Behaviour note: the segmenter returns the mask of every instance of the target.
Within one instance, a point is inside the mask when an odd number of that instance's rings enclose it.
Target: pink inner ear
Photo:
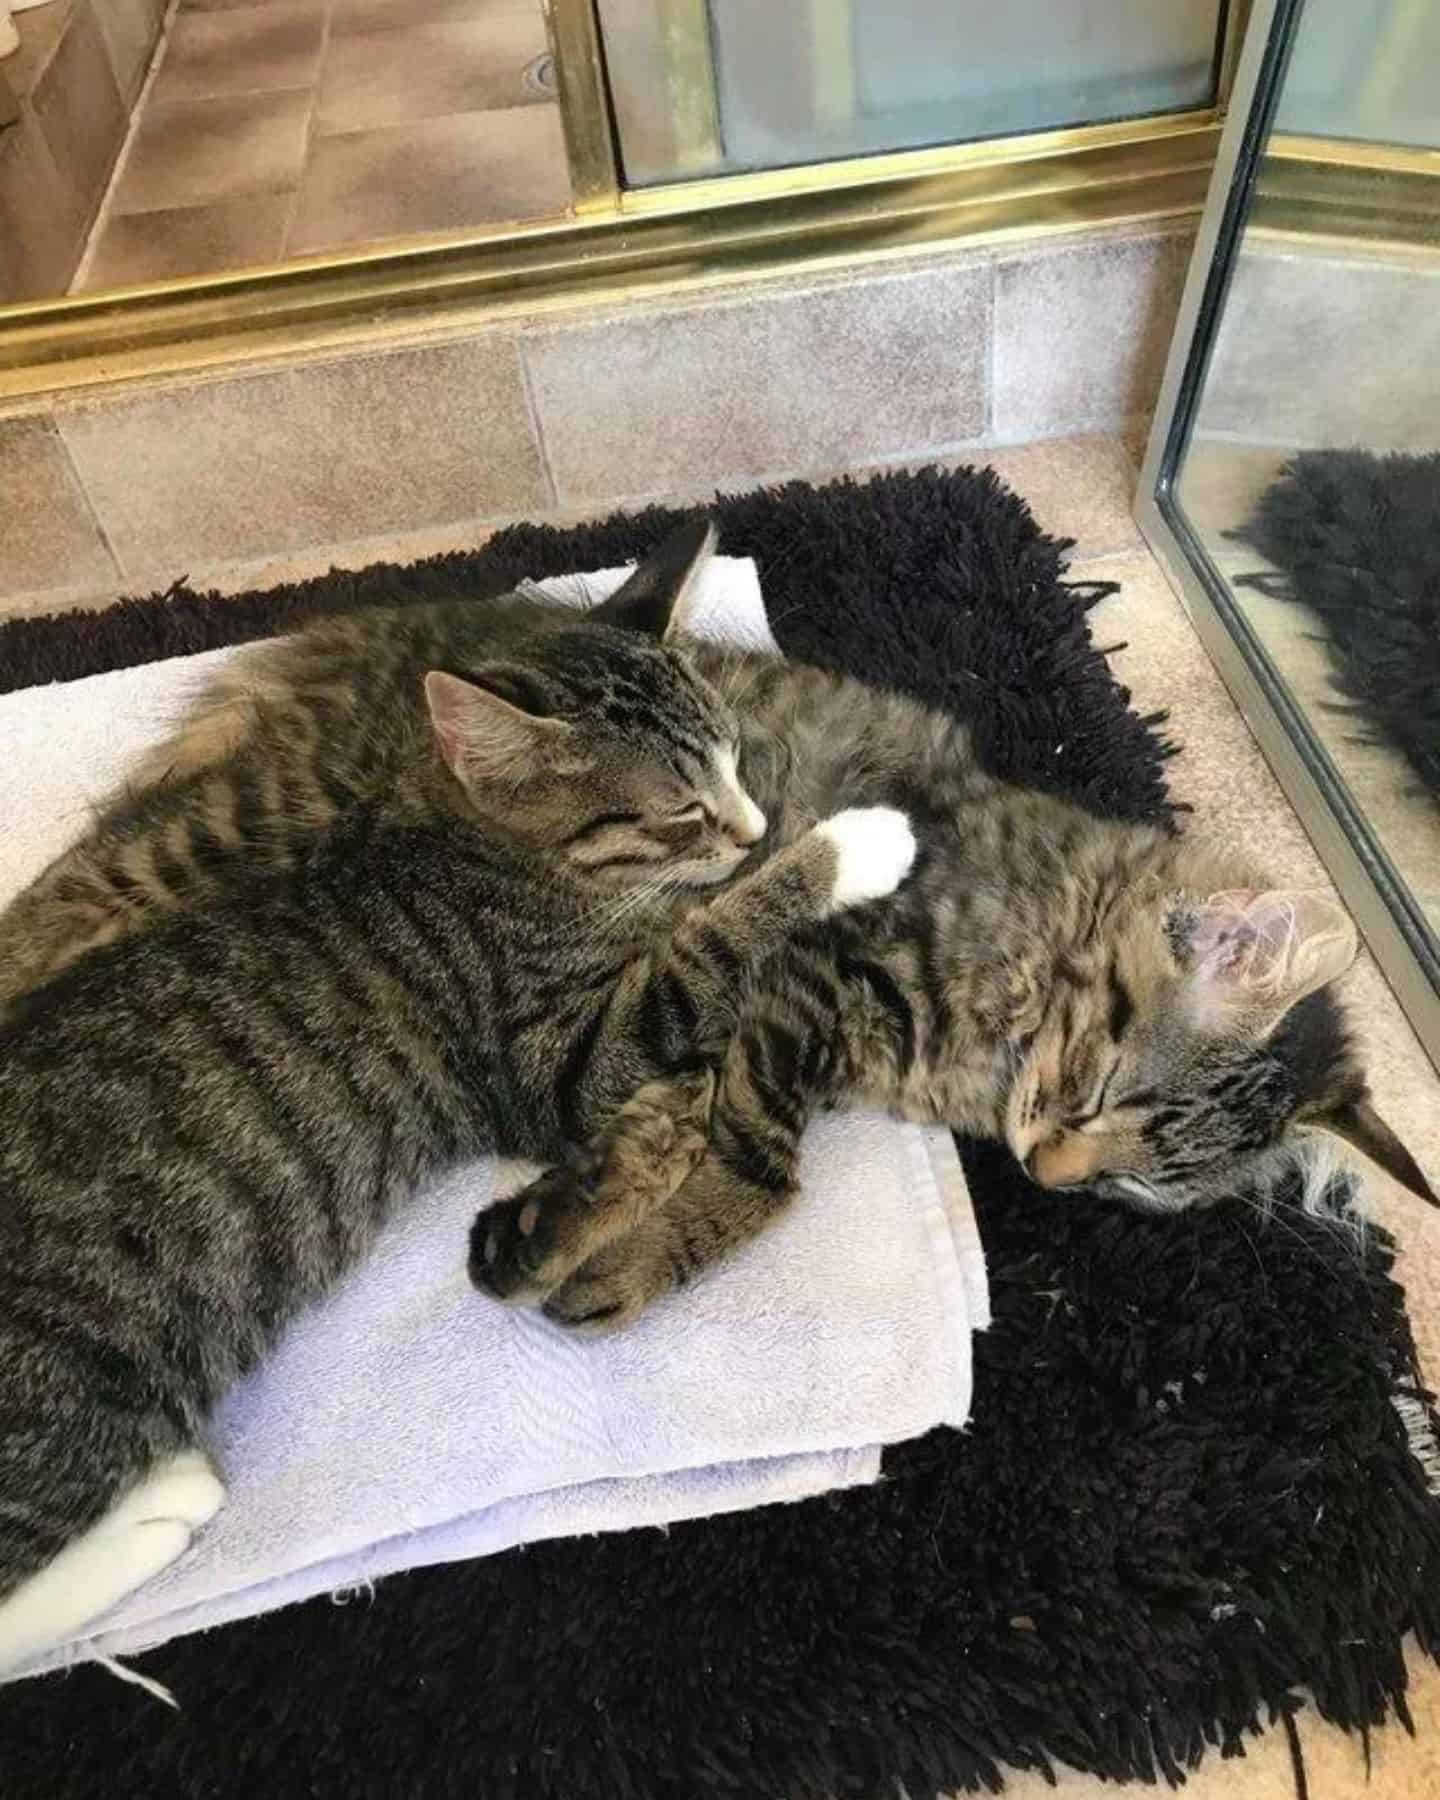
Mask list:
[[[1255,890],[1234,890],[1212,895],[1199,910],[1190,938],[1190,945],[1197,967],[1214,975],[1237,972],[1254,953],[1257,946],[1256,923],[1249,909],[1258,897]]]
[[[453,771],[462,760],[467,716],[472,710],[471,691],[467,684],[441,671],[431,671],[425,678],[426,700],[437,744],[443,759]]]

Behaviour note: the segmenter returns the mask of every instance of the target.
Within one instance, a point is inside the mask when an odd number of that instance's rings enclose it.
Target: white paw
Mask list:
[[[829,838],[839,853],[832,902],[839,909],[892,894],[911,870],[916,852],[916,839],[905,814],[889,807],[854,808],[834,815],[816,827],[817,834]]]
[[[191,1448],[156,1466],[121,1497],[104,1517],[61,1549],[55,1559],[0,1602],[0,1675],[23,1665],[27,1659],[74,1637],[117,1602],[174,1562],[189,1546],[195,1532],[213,1516],[224,1500],[224,1489],[204,1452]]]

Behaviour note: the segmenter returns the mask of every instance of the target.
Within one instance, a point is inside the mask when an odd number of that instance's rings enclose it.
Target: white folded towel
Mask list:
[[[463,1265],[473,1212],[524,1180],[524,1167],[489,1160],[451,1174],[393,1220],[366,1264],[291,1329],[268,1363],[221,1404],[211,1439],[228,1488],[226,1505],[178,1563],[116,1607],[90,1636],[36,1662],[32,1668],[144,1649],[181,1634],[414,1567],[471,1557],[546,1538],[661,1523],[807,1496],[876,1479],[881,1447],[969,1415],[972,1332],[989,1324],[984,1262],[958,1159],[947,1134],[854,1114],[820,1120],[805,1137],[802,1197],[770,1233],[612,1339],[577,1340],[537,1316],[503,1308],[470,1289]],[[0,905],[82,829],[90,803],[112,791],[133,759],[167,732],[199,677],[236,653],[230,649],[0,697]],[[728,641],[773,648],[753,564],[717,557],[706,570],[700,628]],[[543,585],[558,600],[586,604],[613,590],[625,570]]]

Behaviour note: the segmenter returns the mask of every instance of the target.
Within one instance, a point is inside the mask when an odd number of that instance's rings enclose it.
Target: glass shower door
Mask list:
[[[1142,521],[1431,1055],[1440,1061],[1440,83],[1440,0],[1264,0],[1245,59],[1255,84],[1245,116],[1232,116],[1187,293],[1141,492]]]
[[[1208,107],[1216,95],[1228,6],[1216,0],[1010,0],[1001,7],[980,0],[631,0],[599,0],[598,12],[626,182],[633,187],[737,170],[771,168]]]

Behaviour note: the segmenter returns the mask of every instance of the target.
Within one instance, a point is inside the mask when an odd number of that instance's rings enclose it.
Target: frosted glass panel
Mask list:
[[[799,0],[601,0],[600,12],[627,180],[636,184],[733,169],[772,167],[1202,107],[1211,103],[1224,0]],[[678,111],[687,114],[689,129],[668,129]]]

